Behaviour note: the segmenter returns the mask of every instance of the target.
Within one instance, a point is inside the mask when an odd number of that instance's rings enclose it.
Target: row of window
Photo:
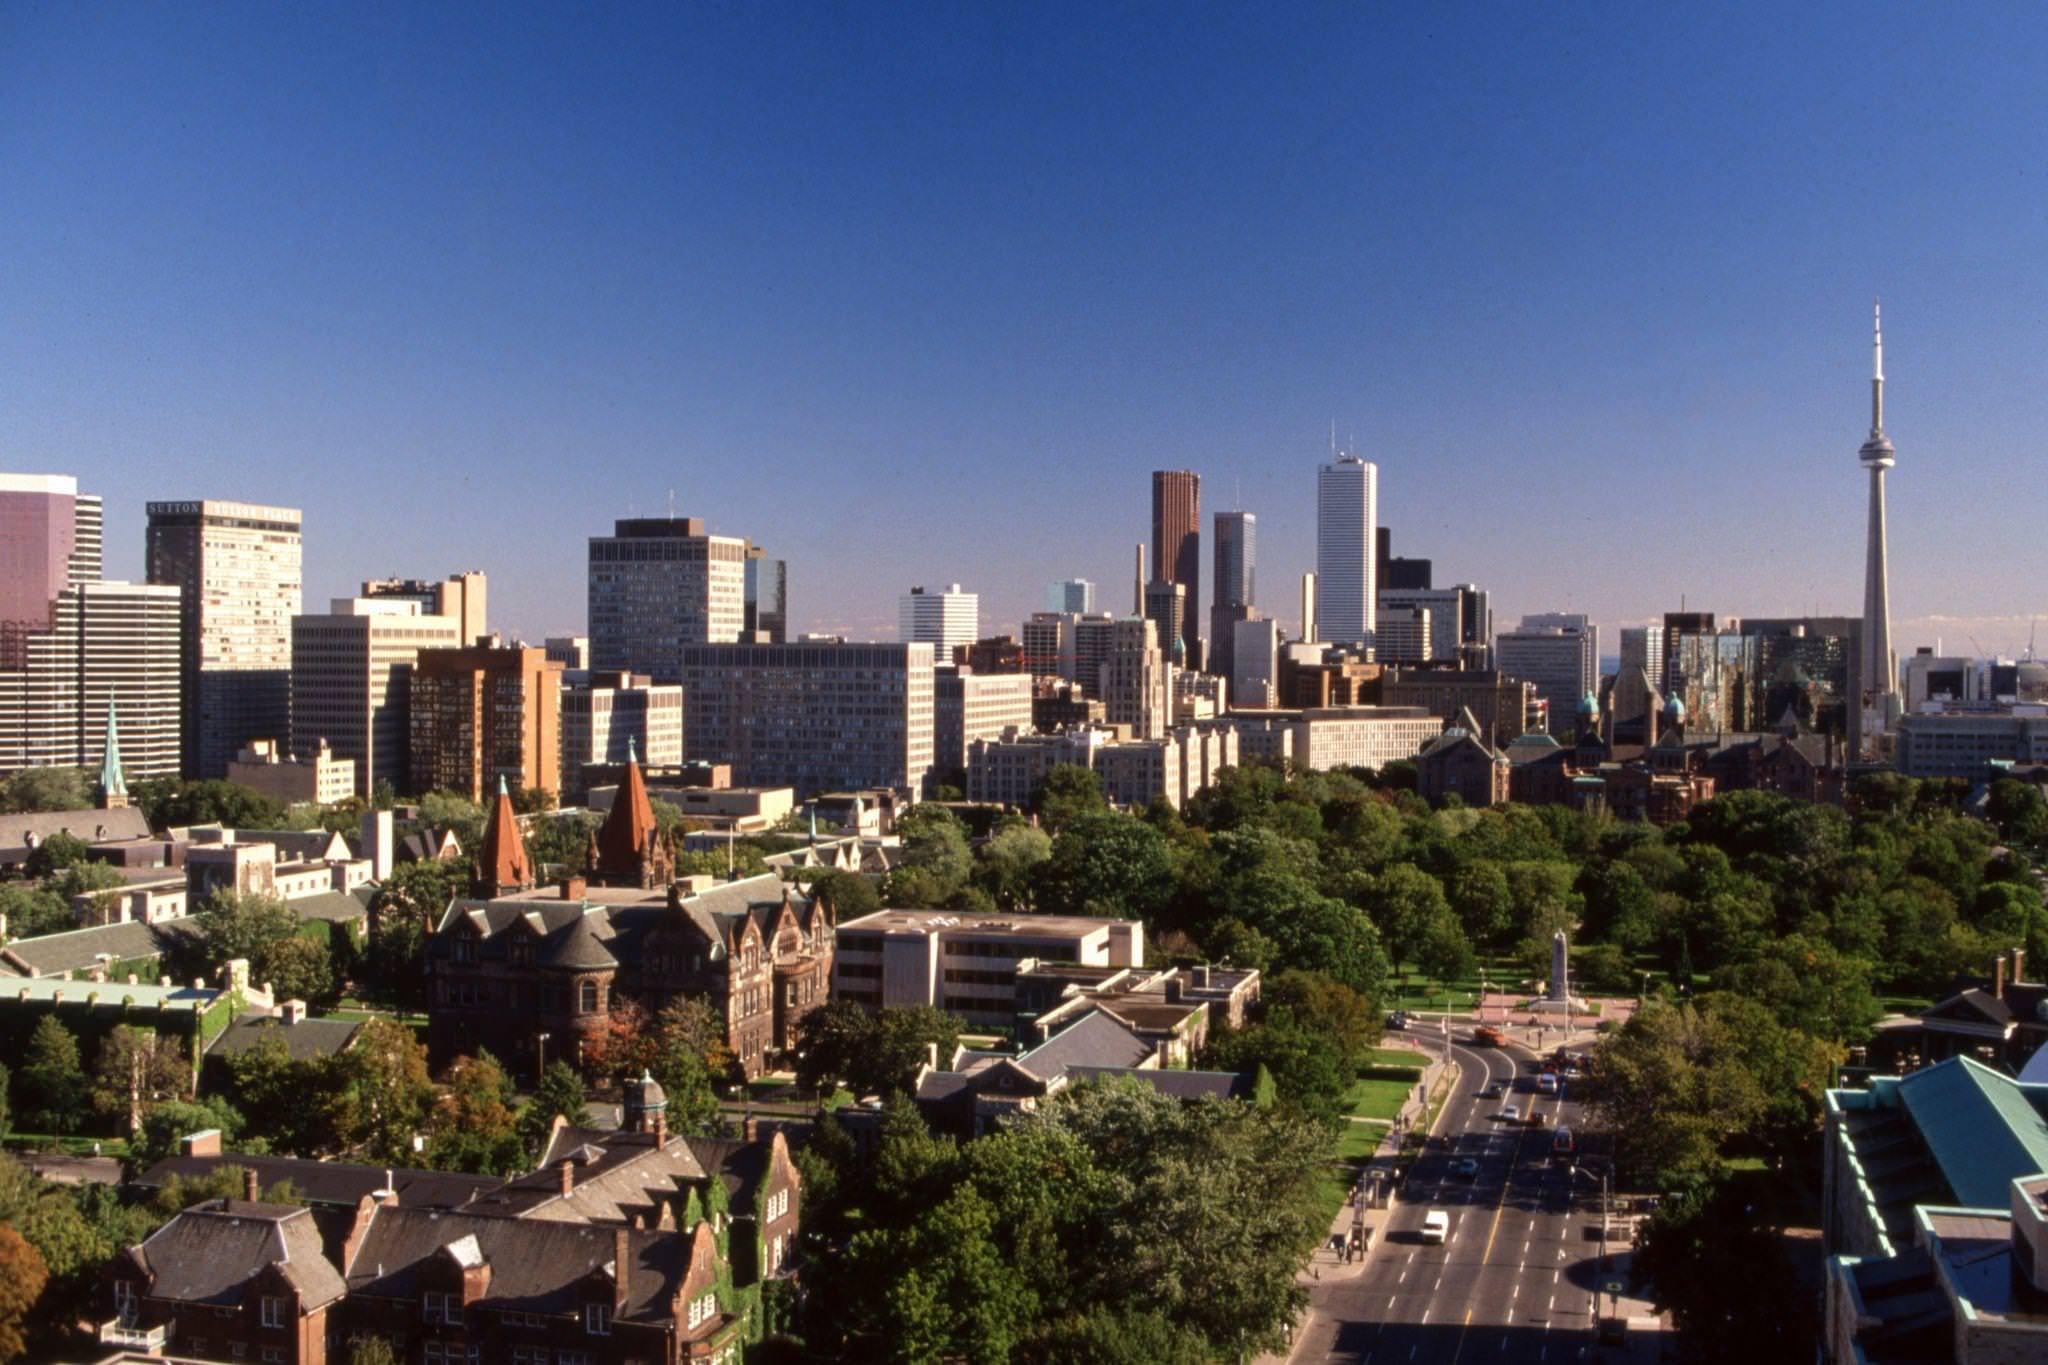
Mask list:
[[[195,1356],[205,1356],[209,1342],[203,1337],[187,1337],[179,1348],[181,1352]],[[284,1347],[261,1347],[258,1359],[266,1365],[277,1365],[287,1359]],[[246,1359],[248,1355],[247,1343],[232,1340],[227,1347],[229,1355],[234,1360]]]

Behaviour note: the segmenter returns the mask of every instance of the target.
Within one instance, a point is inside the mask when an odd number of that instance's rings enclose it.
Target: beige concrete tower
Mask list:
[[[1889,727],[1896,681],[1889,620],[1885,475],[1895,462],[1895,450],[1883,430],[1883,382],[1881,314],[1874,305],[1874,368],[1872,384],[1872,422],[1869,436],[1858,455],[1869,476],[1868,524],[1865,591],[1862,630],[1863,723],[1862,736],[1866,749]]]

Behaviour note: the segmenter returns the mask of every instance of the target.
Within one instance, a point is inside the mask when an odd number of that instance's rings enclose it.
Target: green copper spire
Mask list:
[[[102,798],[120,798],[125,802],[127,794],[120,756],[115,703],[111,695],[108,703],[103,759],[99,783]]]

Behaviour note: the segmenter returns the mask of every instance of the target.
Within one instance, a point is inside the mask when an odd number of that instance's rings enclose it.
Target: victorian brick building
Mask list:
[[[768,1315],[765,1287],[789,1275],[802,1185],[781,1135],[735,1142],[679,1138],[666,1133],[660,1087],[645,1081],[629,1089],[627,1127],[615,1133],[573,1128],[558,1120],[539,1168],[453,1208],[408,1206],[388,1187],[363,1196],[352,1209],[319,1210],[244,1200],[212,1200],[187,1210],[109,1263],[101,1288],[99,1334],[104,1342],[193,1359],[273,1365],[339,1365],[360,1336],[382,1337],[399,1360],[448,1365],[497,1360],[518,1365],[737,1364],[746,1342],[760,1340]]]
[[[595,878],[575,876],[537,888],[507,799],[501,797],[484,837],[477,897],[452,902],[435,928],[426,951],[431,982],[429,1048],[436,1067],[483,1048],[527,1071],[556,1058],[576,1063],[630,1002],[652,1015],[682,999],[703,999],[727,1022],[727,1042],[749,1077],[761,1073],[776,1055],[792,1047],[801,1016],[828,998],[835,936],[829,907],[771,873],[714,886],[707,877],[668,881],[669,863],[635,764],[590,857]]]

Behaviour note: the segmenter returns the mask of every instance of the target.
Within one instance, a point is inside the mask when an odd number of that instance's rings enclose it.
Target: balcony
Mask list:
[[[96,1324],[97,1340],[104,1345],[145,1352],[151,1354],[162,1354],[170,1333],[169,1325],[143,1326],[117,1317]]]

